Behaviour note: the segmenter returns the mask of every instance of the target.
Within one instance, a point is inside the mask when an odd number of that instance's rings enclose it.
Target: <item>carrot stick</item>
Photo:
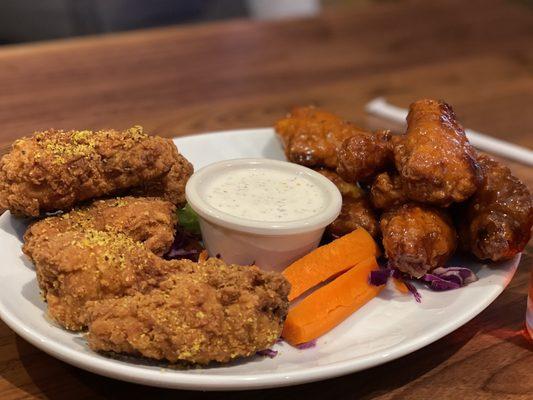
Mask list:
[[[326,280],[352,267],[368,257],[377,256],[379,250],[375,242],[369,233],[361,227],[354,231],[326,245],[320,247],[296,261],[285,269],[282,273],[291,284],[291,290],[289,296],[289,300],[293,300],[309,289]]]
[[[369,283],[370,272],[378,268],[375,257],[371,257],[364,260],[357,265],[334,280],[311,294],[289,311],[283,330],[282,335],[286,341],[293,345],[299,344],[310,341],[324,334],[336,326],[378,294],[384,286],[374,286]]]

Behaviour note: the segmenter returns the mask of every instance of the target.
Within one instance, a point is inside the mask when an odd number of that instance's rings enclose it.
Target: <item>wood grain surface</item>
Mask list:
[[[424,97],[443,98],[453,105],[464,126],[533,148],[533,8],[521,1],[435,1],[380,2],[362,7],[345,7],[313,19],[270,22],[237,21],[161,29],[93,38],[0,48],[0,146],[4,152],[13,140],[40,128],[79,128],[124,127],[138,123],[155,134],[171,136],[235,128],[269,126],[293,105],[312,103],[324,106],[369,127],[387,127],[384,122],[365,116],[362,106],[375,96],[384,96],[393,103],[405,107],[413,100]],[[0,321],[0,399],[71,399],[108,398],[251,399],[309,399],[321,397],[332,399],[533,399],[533,347],[524,334],[524,317],[533,250],[528,247],[517,274],[503,294],[479,316],[441,340],[399,360],[365,371],[331,380],[289,388],[224,394],[162,390],[111,380],[77,369],[50,357],[15,335],[4,323]],[[533,169],[509,162],[515,173],[533,189]]]

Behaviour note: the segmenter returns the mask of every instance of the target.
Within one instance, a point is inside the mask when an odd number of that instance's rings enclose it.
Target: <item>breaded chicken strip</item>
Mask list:
[[[339,237],[349,233],[360,227],[365,229],[375,238],[379,236],[379,227],[375,213],[369,202],[366,192],[356,184],[346,182],[336,173],[330,170],[322,169],[317,171],[332,181],[337,187],[341,193],[342,197],[342,206],[340,215],[327,228],[328,233],[335,237]]]
[[[370,200],[373,207],[377,209],[388,209],[404,203],[409,202],[409,200],[402,185],[400,176],[395,173],[383,172],[376,176],[370,188]]]
[[[407,194],[411,200],[443,206],[447,206],[454,202],[461,202],[470,197],[476,190],[480,182],[480,177],[474,148],[470,145],[461,126],[456,120],[455,114],[450,106],[444,102],[432,100],[421,100],[411,104],[407,120],[407,132],[405,136],[394,148],[396,167],[401,178]]]
[[[276,123],[275,129],[283,144],[287,159],[292,162],[309,167],[324,167],[335,169],[337,165],[337,152],[344,140],[354,135],[365,131],[333,114],[311,106],[294,108],[287,116]]]
[[[185,193],[185,187],[188,180],[194,171],[191,163],[174,148],[173,156],[174,160],[169,172],[160,177],[147,182],[129,191],[130,194],[138,196],[158,197],[168,201],[176,205],[180,208],[186,204]]]
[[[457,244],[457,236],[454,228],[449,218],[443,210],[412,203],[407,203],[390,210],[383,214],[380,223],[383,238],[382,243],[390,265],[395,268],[416,278],[421,277],[427,272],[443,265],[455,251]]]
[[[375,175],[387,169],[393,164],[394,158],[393,149],[396,138],[388,131],[378,131],[374,133],[364,132],[358,133],[345,140],[340,147],[338,153],[338,160],[337,171],[342,178],[349,182],[367,182]]]
[[[37,133],[33,137],[17,140],[13,145],[13,149],[0,160],[0,206],[20,215],[35,216],[48,211],[65,210],[82,201],[123,191],[128,188],[140,185],[147,181],[163,177],[175,163],[176,150],[172,140],[149,136],[143,132],[141,127],[134,127],[124,131],[106,130],[96,132],[88,131],[48,131]]]
[[[172,203],[156,198],[146,198],[125,197],[95,201],[91,204],[61,215],[46,218],[32,224],[25,233],[23,251],[30,256],[34,252],[33,248],[57,234],[71,230],[79,230],[90,229],[122,233],[136,241],[143,242],[149,250],[158,255],[162,255],[168,251],[174,239],[174,229],[177,222],[176,208]]]
[[[119,297],[137,292],[145,292],[152,289],[171,272],[189,264],[178,261],[165,261],[153,253],[143,244],[122,233],[72,227],[74,228],[48,236],[45,240],[37,240],[38,236],[30,236],[24,250],[35,264],[39,286],[48,304],[48,315],[66,329],[77,331],[84,329],[87,324],[87,312],[85,305],[87,301]]]
[[[281,274],[263,271],[257,268],[226,265],[220,261],[211,259],[204,263],[197,264],[193,270],[173,274],[159,284],[157,288],[145,294],[139,293],[121,298],[88,303],[89,319],[89,329],[88,340],[90,348],[96,351],[132,354],[159,360],[174,362],[183,361],[200,364],[212,362],[227,362],[240,357],[250,356],[273,345],[280,335],[287,312],[289,285]]]
[[[512,175],[510,169],[486,155],[479,155],[478,160],[481,167],[483,178],[482,184],[473,197],[469,200],[464,214],[460,221],[459,232],[462,244],[478,258],[482,260],[500,261],[509,259],[524,249],[531,236],[531,228],[533,224],[533,212],[531,195],[526,186],[518,179]]]

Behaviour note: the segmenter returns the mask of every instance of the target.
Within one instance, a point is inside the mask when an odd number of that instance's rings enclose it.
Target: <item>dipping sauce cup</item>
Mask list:
[[[336,186],[329,180],[320,174],[308,168],[288,162],[266,159],[237,159],[214,163],[195,172],[188,182],[186,188],[186,196],[189,204],[199,217],[201,231],[205,246],[210,256],[220,256],[225,262],[243,265],[254,264],[264,269],[280,271],[295,260],[317,247],[327,225],[336,219],[340,212],[342,204],[342,197]]]

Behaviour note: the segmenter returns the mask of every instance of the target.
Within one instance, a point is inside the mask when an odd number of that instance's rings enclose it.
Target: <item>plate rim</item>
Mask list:
[[[0,317],[13,331],[33,345],[46,353],[67,363],[94,373],[116,379],[153,386],[177,389],[215,391],[262,389],[295,385],[328,379],[360,371],[397,359],[422,348],[440,339],[468,322],[484,310],[503,292],[514,276],[519,265],[522,253],[518,253],[511,261],[512,265],[509,271],[509,277],[502,286],[498,286],[469,312],[440,325],[429,333],[418,335],[416,340],[410,340],[403,344],[395,345],[392,349],[375,351],[366,355],[325,365],[293,370],[289,372],[272,372],[265,376],[233,375],[190,374],[185,371],[144,369],[139,370],[137,365],[106,358],[97,354],[83,353],[51,339],[28,327],[24,322],[5,307],[4,302],[0,300]],[[193,134],[172,138],[175,143],[182,139],[201,138],[211,135],[259,132],[267,134],[273,132],[273,128],[249,128]],[[0,218],[0,225],[5,223],[12,216],[7,210]]]

